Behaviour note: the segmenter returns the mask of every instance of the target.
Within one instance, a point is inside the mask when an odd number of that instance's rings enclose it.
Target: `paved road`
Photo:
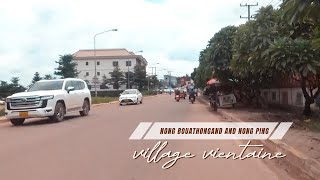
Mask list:
[[[204,160],[201,158],[203,151],[219,148],[228,151],[240,152],[239,145],[240,141],[212,141],[207,140],[201,141],[190,140],[186,141],[169,141],[168,145],[164,151],[170,151],[191,152],[200,157],[189,159],[181,159],[170,169],[164,170],[160,167],[168,160],[148,164],[145,159],[139,158],[135,160],[132,157],[134,152],[153,147],[158,141],[127,140],[139,123],[145,121],[169,121],[176,122],[183,121],[192,122],[196,121],[201,122],[223,121],[222,117],[208,110],[206,106],[198,102],[192,105],[185,100],[178,103],[173,100],[173,96],[161,95],[157,97],[145,99],[142,105],[120,106],[116,104],[99,106],[92,109],[90,116],[86,117],[72,116],[62,123],[50,124],[44,119],[28,121],[23,126],[15,127],[8,123],[0,123],[0,179],[13,180],[56,180],[60,179],[75,180],[139,180],[162,179],[177,180],[235,179],[290,179],[283,168],[278,168],[276,163],[253,159],[244,160],[208,159]]]

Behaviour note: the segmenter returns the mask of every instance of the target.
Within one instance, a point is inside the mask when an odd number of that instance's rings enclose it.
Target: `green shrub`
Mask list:
[[[118,97],[92,97],[92,104],[93,104],[108,103],[112,101],[114,101],[118,100]]]
[[[123,90],[115,90],[113,91],[97,91],[98,98],[99,97],[118,97],[121,95],[119,94],[123,92]],[[95,91],[91,91],[92,98],[94,95],[95,97]]]
[[[5,114],[5,109],[0,109],[0,116],[4,116]]]

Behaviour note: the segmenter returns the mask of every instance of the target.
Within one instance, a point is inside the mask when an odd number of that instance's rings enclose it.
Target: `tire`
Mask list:
[[[66,111],[65,112],[65,107],[63,103],[59,102],[58,102],[55,107],[54,115],[49,118],[54,122],[60,122],[64,120],[64,116]]]
[[[88,100],[84,100],[82,110],[83,108],[83,110],[79,112],[81,116],[88,116],[90,110],[90,106]]]
[[[142,100],[141,98],[140,104],[142,104]]]
[[[137,103],[136,101],[135,105],[138,105],[139,101],[137,97]]]
[[[235,104],[232,104],[232,107],[235,108]]]
[[[217,104],[215,102],[213,106],[214,111],[217,111]]]
[[[17,119],[10,119],[11,123],[14,125],[19,126],[17,125],[22,125],[24,123],[25,119],[24,118],[21,118]]]

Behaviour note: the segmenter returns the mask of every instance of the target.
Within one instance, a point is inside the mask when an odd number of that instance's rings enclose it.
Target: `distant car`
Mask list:
[[[170,88],[165,88],[164,91],[166,93],[171,93],[169,92],[173,93],[174,91],[174,89]]]
[[[142,104],[143,97],[141,92],[137,89],[128,89],[124,91],[120,94],[119,100],[119,104],[121,105],[126,104],[138,104],[138,103]]]
[[[5,103],[5,101],[1,100],[0,101],[0,105],[4,105]]]

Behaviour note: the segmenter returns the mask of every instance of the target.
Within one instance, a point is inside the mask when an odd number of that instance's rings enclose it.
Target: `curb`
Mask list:
[[[309,176],[317,180],[320,176],[320,162],[314,159],[309,157],[303,153],[286,144],[286,143],[281,142],[268,139],[264,141],[258,140],[256,140],[262,143],[268,148],[274,150],[278,152],[281,152],[287,155],[284,159],[287,163],[303,172]],[[221,109],[218,112],[223,116],[229,119],[231,119],[237,121],[242,122],[240,118],[236,118],[229,113],[224,111],[225,110]],[[202,98],[198,98],[202,103],[206,103],[206,101]]]
[[[106,103],[92,104],[92,107],[103,106],[101,105],[115,104],[119,102],[117,101],[110,101],[112,102]],[[156,97],[159,95],[151,95],[153,96],[149,96],[143,97],[143,99]]]
[[[4,117],[1,117],[0,115],[0,123],[4,123],[10,121]]]

